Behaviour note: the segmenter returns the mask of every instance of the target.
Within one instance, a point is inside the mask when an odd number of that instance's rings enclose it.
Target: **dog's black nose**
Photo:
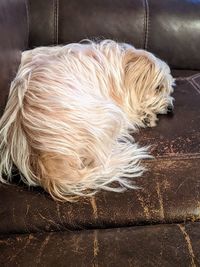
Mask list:
[[[170,113],[173,111],[173,105],[171,104],[170,103],[167,107],[167,112]]]

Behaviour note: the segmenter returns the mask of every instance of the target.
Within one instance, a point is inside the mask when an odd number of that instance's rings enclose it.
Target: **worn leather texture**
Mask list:
[[[29,24],[27,20],[27,6],[24,0],[10,1],[12,0],[1,0],[0,3],[0,116],[2,115],[6,104],[8,95],[9,93],[10,83],[15,76],[16,72],[20,63],[21,55],[21,50],[22,50],[28,47],[28,28]]]
[[[128,42],[139,48],[147,49],[168,62],[172,68],[200,70],[200,55],[199,51],[200,43],[200,25],[199,21],[200,11],[200,1],[188,0],[170,0],[166,1],[150,0],[92,0],[42,0],[28,0],[29,4],[30,21],[30,33],[29,44],[31,48],[42,45],[65,44],[71,42],[77,42],[84,38],[97,39],[108,38],[117,40],[123,42]]]
[[[187,267],[189,266],[196,267],[200,266],[200,223],[190,223],[186,225],[181,224],[142,226],[96,230],[79,231],[71,232],[67,231],[63,232],[45,233],[27,234],[23,235],[1,236],[0,249],[5,258],[0,257],[0,266],[11,267],[19,266],[22,267],[49,266],[70,267],[83,266],[92,267],[96,266],[103,267],[107,266],[112,267],[134,266],[138,267],[147,267],[163,266],[168,267],[179,266]]]
[[[11,185],[0,184],[0,266],[7,267],[22,266],[93,266],[97,267],[114,266],[134,266],[140,267],[147,266],[200,266],[200,119],[200,25],[199,21],[200,7],[200,0],[170,0],[166,1],[148,0],[92,0],[23,0],[0,0],[0,114],[2,114],[6,101],[10,83],[14,76],[20,63],[20,53],[25,49],[43,45],[51,45],[78,41],[84,38],[111,38],[119,41],[133,43],[136,47],[149,50],[167,61],[173,69],[173,75],[177,77],[175,92],[175,107],[174,114],[161,116],[157,127],[150,129],[143,129],[133,136],[140,145],[151,145],[150,150],[155,158],[144,162],[148,170],[142,178],[138,178],[136,182],[142,189],[137,190],[128,190],[123,193],[100,192],[91,198],[81,198],[77,203],[64,203],[53,201],[51,197],[40,188],[29,188],[18,181],[19,176],[15,176],[15,183]]]
[[[174,96],[176,100],[175,105],[174,115],[162,115],[157,127],[144,129],[134,136],[140,145],[151,145],[150,151],[154,155],[155,159],[144,162],[148,170],[142,178],[137,178],[137,184],[142,188],[139,190],[128,190],[123,193],[113,193],[103,191],[91,198],[81,198],[79,202],[75,203],[62,203],[53,201],[49,196],[40,189],[33,188],[29,189],[21,185],[0,185],[0,208],[1,214],[0,233],[4,234],[9,233],[20,233],[44,231],[74,230],[81,229],[119,227],[157,223],[176,223],[186,221],[198,221],[200,217],[200,116],[199,108],[200,98],[200,73],[187,78],[177,78]]]

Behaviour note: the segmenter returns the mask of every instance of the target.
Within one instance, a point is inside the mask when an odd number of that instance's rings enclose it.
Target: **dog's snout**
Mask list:
[[[170,113],[173,111],[173,105],[171,104],[170,103],[167,107],[167,112]]]

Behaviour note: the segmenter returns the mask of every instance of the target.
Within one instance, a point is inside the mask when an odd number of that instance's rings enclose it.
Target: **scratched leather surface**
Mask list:
[[[167,267],[178,266],[187,267],[189,266],[196,267],[200,266],[200,223],[191,223],[186,225],[180,224],[129,227],[99,230],[93,230],[69,232],[40,233],[32,234],[5,236],[1,236],[0,246],[0,250],[5,257],[0,257],[0,266],[13,267],[18,266],[22,267],[49,266],[70,267],[81,266],[86,267],[94,266],[103,267],[107,266],[111,267],[134,266],[140,267],[153,266],[163,266]]]
[[[200,98],[200,74],[196,74],[188,78],[178,78],[174,96],[176,98],[174,116],[161,116],[158,126],[152,129],[145,130],[141,130],[139,134],[135,136],[137,141],[141,144],[145,145],[152,144],[151,150],[156,159],[143,162],[147,165],[148,170],[143,177],[137,179],[137,185],[141,186],[141,190],[128,190],[123,193],[114,193],[102,191],[92,198],[82,198],[78,203],[62,203],[53,201],[49,196],[40,189],[31,188],[30,190],[26,187],[14,185],[0,185],[0,218],[1,216],[0,229],[0,233],[18,233],[74,229],[105,228],[112,227],[140,225],[156,223],[165,223],[189,221],[198,221],[200,217],[200,114],[199,110]]]
[[[200,25],[199,20],[200,0],[170,0],[166,1],[148,0],[96,0],[92,1],[86,0],[20,0],[16,1],[0,0],[0,115],[6,103],[9,86],[19,64],[21,51],[40,45],[50,45],[78,41],[83,38],[93,38],[97,36],[133,43],[137,47],[147,49],[167,61],[173,69],[174,77],[192,77],[178,80],[174,95],[176,99],[174,116],[161,116],[157,128],[143,130],[134,137],[142,145],[152,144],[151,151],[156,159],[144,163],[149,167],[144,177],[138,179],[137,184],[141,186],[141,191],[129,190],[121,194],[101,192],[94,197],[72,204],[55,202],[40,188],[27,188],[22,185],[0,186],[0,266],[10,267],[19,266],[117,266],[170,266],[200,266],[200,158],[199,137],[200,127],[199,113],[200,99],[200,75],[196,75],[200,70]]]

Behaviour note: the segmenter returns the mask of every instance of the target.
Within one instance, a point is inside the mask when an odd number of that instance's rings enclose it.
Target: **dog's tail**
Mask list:
[[[42,186],[51,194],[54,199],[72,201],[77,199],[77,196],[92,196],[101,189],[116,192],[122,192],[128,188],[133,189],[137,189],[139,188],[135,182],[134,178],[141,176],[145,169],[140,163],[141,160],[150,158],[145,147],[139,148],[137,144],[135,144],[130,136],[126,135],[126,136],[121,137],[115,142],[113,142],[113,147],[109,152],[107,151],[104,155],[104,148],[98,147],[95,148],[90,155],[89,150],[91,149],[86,150],[85,158],[81,158],[77,155],[72,156],[68,156],[56,153],[42,153],[38,161],[39,169],[43,169],[43,176],[47,178],[42,180],[41,181]],[[98,156],[102,156],[98,162],[97,160]]]
[[[23,106],[24,97],[28,88],[29,80],[31,73],[31,69],[26,67],[21,67],[15,78],[11,84],[10,91],[7,104],[3,115],[0,120],[0,181],[4,183],[10,182],[12,180],[13,170],[16,166],[22,174],[22,178],[27,184],[32,185],[38,184],[35,181],[36,178],[32,170],[30,158],[31,150],[21,122],[22,118]]]

